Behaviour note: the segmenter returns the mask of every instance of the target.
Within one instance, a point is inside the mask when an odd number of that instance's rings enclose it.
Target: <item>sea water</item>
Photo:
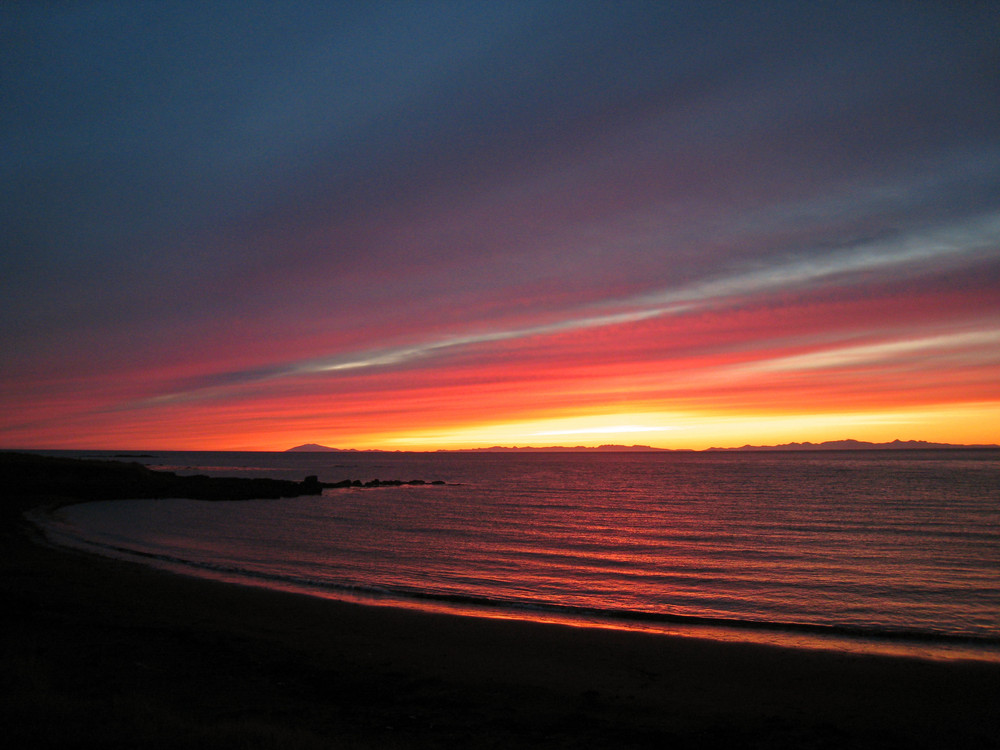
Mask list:
[[[359,479],[442,480],[447,484],[325,490],[322,496],[234,502],[154,500],[85,503],[61,508],[42,523],[53,541],[211,577],[364,602],[484,615],[805,645],[1000,659],[1000,451],[927,451],[640,453],[163,453],[132,460],[179,473],[300,479],[314,473],[324,482]]]

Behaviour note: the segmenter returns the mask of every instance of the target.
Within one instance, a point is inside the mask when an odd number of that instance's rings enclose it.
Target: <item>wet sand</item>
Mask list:
[[[351,604],[183,577],[135,565],[41,546],[17,519],[22,508],[43,498],[4,498],[0,592],[3,629],[3,727],[17,747],[140,747],[285,748],[525,747],[1000,748],[1000,665],[849,655],[555,625],[471,618]]]

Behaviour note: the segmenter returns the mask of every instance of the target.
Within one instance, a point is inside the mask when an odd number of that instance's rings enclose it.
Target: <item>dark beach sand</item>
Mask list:
[[[933,748],[1000,747],[1000,665],[855,656],[603,630],[460,617],[348,604],[182,577],[134,565],[40,546],[18,520],[20,510],[41,498],[6,497],[3,504],[0,615],[3,625],[2,728],[15,747],[274,748],[353,747],[587,747]]]

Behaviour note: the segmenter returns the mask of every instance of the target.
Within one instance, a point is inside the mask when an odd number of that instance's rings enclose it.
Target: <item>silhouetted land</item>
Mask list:
[[[578,452],[587,453],[667,452],[671,453],[765,451],[853,451],[876,450],[968,450],[999,449],[997,444],[971,445],[950,444],[913,440],[903,441],[898,439],[890,442],[876,443],[846,439],[819,443],[801,442],[767,446],[714,447],[703,450],[658,448],[646,445],[628,445],[608,444],[597,446],[494,446],[483,448],[451,449],[436,451],[447,453],[526,453]],[[304,444],[289,449],[285,452],[380,453],[388,451],[332,448],[316,444]]]
[[[0,525],[0,616],[3,656],[0,720],[13,747],[191,748],[408,748],[412,747],[665,748],[1000,748],[1000,665],[978,663],[946,663],[887,657],[866,657],[541,624],[476,619],[356,605],[187,578],[134,565],[51,548],[33,542],[20,511],[33,505],[127,496],[151,476],[130,466],[81,469],[61,459],[45,459],[21,479],[2,453],[3,516]],[[95,471],[80,485],[81,472]]]
[[[324,488],[375,487],[433,484],[444,484],[443,480],[343,480],[332,483],[320,483],[315,475],[299,481],[258,478],[222,478],[203,475],[178,475],[174,472],[154,470],[138,463],[96,459],[80,459],[11,452],[0,452],[0,485],[9,496],[53,496],[83,500],[174,498],[220,501],[282,498],[320,494]]]
[[[709,448],[708,451],[829,451],[902,450],[994,450],[1000,447],[995,444],[965,445],[957,444],[938,443],[916,440],[909,440],[905,441],[897,439],[891,442],[875,443],[850,439],[827,441],[821,443],[799,442],[769,446],[758,446],[746,445],[735,448]]]
[[[313,477],[301,482],[260,478],[214,478],[203,475],[180,476],[172,472],[153,470],[138,463],[103,460],[54,457],[20,453],[0,453],[0,484],[8,495],[33,496],[47,495],[89,500],[103,499],[184,498],[207,500],[230,500],[279,498],[321,493],[324,486]]]

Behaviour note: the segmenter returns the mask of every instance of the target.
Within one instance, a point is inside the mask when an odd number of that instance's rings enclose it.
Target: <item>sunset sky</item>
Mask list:
[[[384,2],[128,2],[2,3],[0,17],[0,448],[280,450],[308,441],[346,448],[418,449],[619,443],[684,448],[841,439],[1000,443],[1000,5],[994,2]]]

